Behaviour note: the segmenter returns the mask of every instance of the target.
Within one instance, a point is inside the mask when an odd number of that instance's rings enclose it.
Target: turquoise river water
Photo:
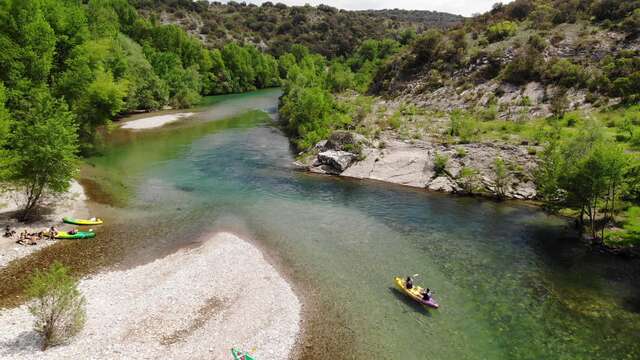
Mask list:
[[[293,284],[305,304],[305,337],[297,352],[301,358],[446,359],[640,359],[640,263],[596,253],[579,242],[565,220],[550,216],[526,204],[450,196],[372,182],[313,175],[293,169],[294,154],[286,137],[272,125],[280,90],[274,89],[247,94],[210,98],[193,118],[153,130],[138,132],[118,130],[109,136],[102,155],[90,159],[91,173],[100,189],[96,201],[115,205],[95,205],[111,225],[100,235],[127,248],[123,266],[149,261],[221,230],[234,231],[259,245]],[[420,274],[416,281],[432,288],[442,308],[430,311],[411,302],[393,288],[393,275]]]

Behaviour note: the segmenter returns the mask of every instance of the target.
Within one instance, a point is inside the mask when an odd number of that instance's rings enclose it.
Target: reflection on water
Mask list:
[[[103,155],[92,160],[89,175],[100,179],[102,188],[126,189],[127,196],[118,207],[99,206],[113,226],[105,228],[104,237],[127,250],[122,262],[125,266],[152,260],[181,246],[195,243],[213,230],[232,230],[256,240],[258,244],[273,252],[321,313],[312,314],[310,338],[302,354],[310,358],[345,358],[370,356],[377,359],[630,359],[640,357],[640,335],[638,262],[601,256],[578,244],[564,222],[523,205],[441,195],[370,182],[362,182],[308,174],[292,170],[292,152],[286,138],[270,125],[270,118],[262,112],[244,112],[254,108],[272,109],[277,101],[277,89],[216,99],[193,120],[148,132],[115,132]],[[418,281],[434,289],[442,307],[438,310],[425,310],[393,289],[393,275],[419,273]]]

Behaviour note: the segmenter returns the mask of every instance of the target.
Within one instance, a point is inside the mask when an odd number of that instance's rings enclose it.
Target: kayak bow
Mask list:
[[[237,349],[233,348],[232,347],[231,351],[234,357],[234,360],[256,360],[248,354]]]

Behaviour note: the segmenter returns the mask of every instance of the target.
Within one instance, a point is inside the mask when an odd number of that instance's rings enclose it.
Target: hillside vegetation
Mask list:
[[[399,41],[406,40],[411,36],[406,34],[407,29],[411,29],[415,33],[431,27],[444,28],[458,24],[464,19],[460,16],[430,11],[388,10],[370,11],[346,11],[323,5],[317,7],[307,6],[287,6],[281,3],[266,2],[259,6],[231,1],[226,4],[215,2],[183,0],[131,0],[132,4],[139,8],[148,18],[157,18],[160,22],[179,24],[193,35],[202,39],[211,48],[220,47],[229,42],[251,43],[277,56],[282,54],[295,44],[306,46],[313,52],[332,58],[336,56],[349,56],[363,40],[391,37]]]
[[[202,95],[247,91],[281,85],[282,67],[276,58],[250,45],[228,43],[218,49],[209,49],[176,25],[164,25],[144,18],[125,0],[5,0],[0,3],[0,140],[0,184],[3,189],[15,189],[24,193],[26,201],[22,219],[30,218],[45,193],[65,191],[76,172],[78,153],[90,154],[99,140],[97,129],[119,116],[128,112],[154,110],[169,106],[176,108],[187,107],[198,103]]]
[[[301,159],[314,171],[348,174],[413,184],[435,190],[496,196],[541,199],[548,209],[576,217],[578,223],[592,239],[604,240],[611,246],[626,246],[640,241],[637,231],[640,175],[640,106],[640,5],[640,1],[595,0],[576,1],[518,0],[506,5],[496,4],[491,11],[446,30],[429,29],[406,43],[399,42],[391,51],[380,50],[386,47],[367,42],[349,57],[328,63],[317,60],[301,62],[301,73],[289,77],[285,83],[281,114],[294,141],[305,154]]]

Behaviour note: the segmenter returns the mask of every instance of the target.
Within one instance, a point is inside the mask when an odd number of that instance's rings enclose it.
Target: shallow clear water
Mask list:
[[[301,351],[305,358],[362,358],[368,355],[377,359],[638,359],[640,355],[640,298],[638,262],[596,254],[576,241],[564,220],[549,216],[527,205],[442,195],[376,183],[313,175],[293,170],[293,155],[286,138],[271,125],[273,117],[257,109],[274,112],[279,91],[270,90],[213,99],[195,118],[157,130],[133,133],[119,130],[112,135],[102,156],[91,159],[91,176],[102,179],[102,193],[118,191],[125,194],[116,208],[101,206],[107,221],[115,225],[103,231],[103,237],[117,238],[128,248],[123,264],[146,262],[218,230],[232,230],[252,239],[272,254],[310,304],[307,342]],[[417,281],[433,288],[442,308],[429,311],[413,303],[393,289],[392,276],[419,273]]]

